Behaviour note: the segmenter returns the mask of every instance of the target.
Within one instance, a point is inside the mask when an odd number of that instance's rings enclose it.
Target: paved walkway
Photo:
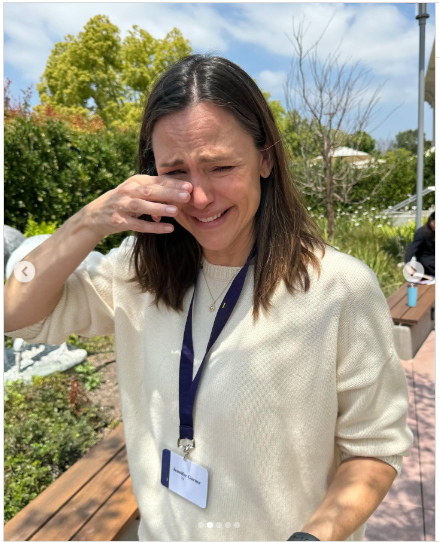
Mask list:
[[[401,361],[406,373],[409,391],[410,403],[408,417],[408,423],[414,435],[414,440],[411,456],[403,458],[403,469],[400,478],[396,480],[383,501],[367,523],[365,540],[384,541],[414,541],[435,540],[435,331],[432,331],[413,360]]]

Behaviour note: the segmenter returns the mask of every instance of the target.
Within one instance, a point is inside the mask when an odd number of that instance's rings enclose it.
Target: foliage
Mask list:
[[[271,94],[260,89],[271,110],[272,113],[278,128],[281,132],[284,129],[286,117],[286,112],[280,101],[276,100],[271,100]],[[257,83],[256,79],[253,80]]]
[[[54,107],[48,104],[39,104],[34,107],[32,116],[34,123],[43,123],[48,119],[62,121],[66,124],[73,130],[77,132],[88,133],[95,133],[105,129],[105,125],[102,119],[97,115],[93,115],[82,109],[73,107],[54,106]]]
[[[371,154],[373,150],[374,152],[376,141],[369,134],[364,131],[360,131],[351,136],[348,134],[346,134],[346,138],[343,143],[343,145],[357,150]]]
[[[375,272],[383,294],[387,297],[401,286],[405,281],[402,270],[397,264],[403,262],[406,249],[412,241],[415,230],[415,222],[396,226],[386,216],[372,208],[368,211],[362,209],[351,212],[347,212],[338,210],[335,221],[336,225],[336,232],[333,244],[342,252],[352,255],[367,264]],[[324,238],[328,242],[327,227],[327,222],[323,215],[314,218]]]
[[[101,376],[102,377],[101,373],[97,373],[94,365],[87,361],[75,367],[75,371],[78,375],[79,380],[81,381],[87,391],[91,391],[99,388],[102,382]]]
[[[415,193],[416,189],[416,162],[408,151],[404,149],[399,149],[389,152],[383,157],[385,164],[378,164],[373,173],[352,189],[352,202],[360,201],[369,196],[377,186],[379,184],[378,188],[369,201],[370,205],[381,208],[386,207],[390,207],[404,200],[410,195]],[[381,182],[385,173],[390,170],[390,172],[383,182]]]
[[[115,352],[115,346],[114,335],[102,336],[97,336],[90,338],[84,338],[80,337],[76,334],[72,334],[68,339],[68,343],[78,348],[86,350],[89,355],[101,353]],[[84,343],[82,339],[86,340]]]
[[[4,475],[5,501],[4,520],[7,522],[38,495],[100,440],[100,432],[110,423],[98,406],[92,406],[87,399],[81,383],[64,373],[56,373],[46,377],[34,377],[33,385],[26,385],[21,381],[5,383],[4,410],[5,419],[4,432]]]
[[[396,147],[400,149],[405,149],[409,151],[413,154],[417,154],[418,134],[418,130],[416,129],[399,132],[396,136]],[[429,149],[432,145],[432,141],[426,140],[424,133],[424,151]]]
[[[107,127],[113,128],[121,126],[130,127],[139,126],[143,106],[150,90],[153,81],[170,65],[191,53],[191,48],[188,41],[184,39],[180,31],[175,28],[162,39],[156,39],[135,24],[122,42],[119,28],[110,22],[108,16],[98,15],[89,20],[82,31],[77,36],[67,35],[65,41],[56,43],[47,62],[45,70],[37,87],[42,105],[47,104],[64,113],[71,111],[77,115],[98,115],[104,122]]]
[[[25,230],[30,219],[39,224],[53,222],[60,225],[90,202],[132,176],[137,171],[138,133],[134,130],[117,131],[113,133],[105,131],[91,133],[74,130],[64,121],[49,117],[42,122],[17,116],[5,125],[4,130],[5,182],[4,186],[5,208],[5,223],[21,231]],[[104,253],[115,246],[119,246],[129,232],[125,232],[107,237],[96,248]]]
[[[38,235],[52,234],[56,231],[58,227],[56,222],[51,222],[47,223],[43,221],[41,224],[39,224],[29,216],[27,224],[25,228],[24,234],[26,237],[30,237]]]
[[[396,149],[383,156],[386,164],[377,164],[376,168],[369,171],[369,175],[365,176],[360,182],[354,185],[350,193],[351,204],[338,203],[339,209],[347,211],[350,205],[361,204],[379,209],[387,209],[416,194],[416,173],[417,161],[415,156],[405,149]],[[424,158],[424,188],[434,185],[435,152]],[[324,211],[324,206],[318,204],[318,199],[315,194],[311,196],[305,195],[306,203],[317,211]],[[435,205],[434,192],[423,197],[423,210],[428,209]],[[334,166],[335,179],[342,168],[337,161]],[[407,206],[407,210],[415,208],[416,201]],[[295,168],[300,166],[299,160]],[[389,170],[388,176],[384,177]]]
[[[71,202],[74,197],[71,191],[72,179],[77,168],[75,163],[76,153],[71,149],[69,129],[65,124],[49,120],[43,127],[27,119],[18,117],[4,126],[5,181],[5,223],[22,231],[25,229],[29,215],[39,222],[57,220],[74,212]]]
[[[435,153],[434,151],[429,154],[424,156],[424,187],[435,186]],[[427,209],[433,207],[435,204],[435,192],[431,192],[423,197],[423,209]]]
[[[20,90],[24,97],[21,99],[16,99],[12,97],[10,87],[12,83],[10,79],[6,77],[4,84],[4,121],[6,122],[18,116],[23,118],[27,118],[31,115],[30,104],[33,92],[31,84],[26,90]]]

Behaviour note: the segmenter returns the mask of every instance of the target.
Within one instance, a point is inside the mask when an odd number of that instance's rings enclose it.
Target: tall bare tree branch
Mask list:
[[[296,171],[296,181],[304,194],[311,196],[319,203],[325,205],[328,224],[328,237],[333,240],[335,224],[334,202],[338,202],[347,204],[352,203],[352,190],[359,183],[374,175],[378,180],[364,200],[355,203],[362,203],[377,192],[391,172],[391,167],[372,159],[363,164],[357,165],[334,158],[335,151],[346,144],[346,137],[352,140],[365,132],[376,115],[376,108],[380,100],[380,94],[385,83],[380,84],[375,90],[371,92],[370,70],[361,69],[359,61],[352,63],[350,58],[341,61],[340,45],[322,61],[318,53],[318,46],[335,16],[335,12],[321,34],[307,50],[304,45],[305,38],[304,19],[296,26],[293,18],[292,38],[288,37],[293,46],[294,52],[286,83],[284,87],[286,103],[290,121],[297,133],[300,147],[300,158],[294,164]],[[316,159],[316,149],[320,151],[320,159]]]

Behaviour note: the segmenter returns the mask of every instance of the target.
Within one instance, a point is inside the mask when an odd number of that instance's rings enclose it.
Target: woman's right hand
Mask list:
[[[179,206],[189,202],[192,185],[186,181],[178,180],[166,175],[159,176],[135,175],[118,186],[99,197],[84,207],[84,211],[90,228],[96,235],[102,239],[108,235],[129,230],[156,234],[169,233],[173,231],[173,226],[168,223],[160,223],[160,217],[175,217],[179,211]],[[137,218],[144,214],[153,216],[154,222],[141,220]]]

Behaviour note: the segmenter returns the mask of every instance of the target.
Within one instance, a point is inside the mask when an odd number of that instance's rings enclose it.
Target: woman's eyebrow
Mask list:
[[[212,156],[206,155],[205,156],[201,156],[199,160],[200,163],[207,163],[223,161],[233,159],[229,156],[223,155]],[[175,166],[184,164],[184,161],[181,159],[176,159],[170,162],[166,162],[162,163],[159,167],[168,168],[175,167]]]

